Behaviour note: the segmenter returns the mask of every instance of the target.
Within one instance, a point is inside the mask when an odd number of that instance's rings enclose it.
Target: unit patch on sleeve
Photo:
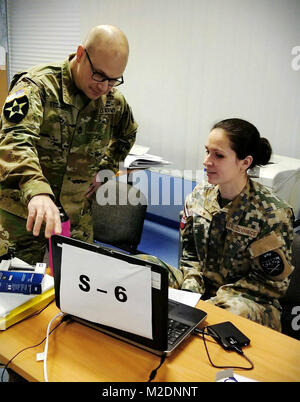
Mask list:
[[[260,265],[267,275],[272,277],[276,277],[282,274],[284,270],[284,263],[279,253],[275,251],[269,251],[259,256],[259,261]]]
[[[6,102],[3,109],[3,114],[7,121],[14,123],[18,123],[25,117],[28,112],[29,107],[29,103],[26,91],[26,88],[22,88],[11,94],[7,97]]]

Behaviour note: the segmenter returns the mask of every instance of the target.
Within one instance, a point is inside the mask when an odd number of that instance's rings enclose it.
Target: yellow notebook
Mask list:
[[[48,275],[45,275],[46,283],[45,289],[42,294],[33,297],[23,295],[2,293],[0,296],[0,312],[2,307],[4,313],[4,307],[7,310],[5,314],[0,315],[0,330],[4,330],[32,314],[47,305],[50,301],[54,299],[55,294],[53,286],[53,278]],[[7,306],[7,302],[11,303],[12,309],[10,310]]]

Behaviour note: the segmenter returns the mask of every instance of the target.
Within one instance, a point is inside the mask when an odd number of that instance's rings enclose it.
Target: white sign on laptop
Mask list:
[[[116,328],[152,339],[151,268],[145,270],[145,266],[139,266],[101,254],[95,253],[63,243],[62,250],[60,296],[60,307],[62,311],[87,320]]]

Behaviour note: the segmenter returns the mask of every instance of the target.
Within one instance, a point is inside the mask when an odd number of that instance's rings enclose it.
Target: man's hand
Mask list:
[[[29,201],[28,206],[28,216],[26,226],[27,231],[33,231],[34,237],[39,235],[42,223],[44,222],[46,223],[45,232],[45,238],[50,238],[53,233],[60,234],[62,230],[60,216],[58,209],[52,200],[49,195],[36,195]]]

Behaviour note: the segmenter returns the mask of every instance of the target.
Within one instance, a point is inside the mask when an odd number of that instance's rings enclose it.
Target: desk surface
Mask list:
[[[152,370],[157,367],[160,361],[159,357],[75,322],[64,322],[50,335],[47,364],[49,381],[76,382],[95,381],[100,382],[134,382],[147,381]],[[204,310],[208,313],[204,326],[230,320],[234,324],[251,339],[251,344],[244,349],[245,354],[254,362],[254,369],[250,371],[235,370],[236,373],[259,381],[300,381],[300,342],[294,339],[235,315],[200,300],[198,307]],[[215,381],[216,373],[221,370],[210,366],[201,336],[191,336],[173,355],[169,357],[158,371],[154,381],[167,382],[186,382]],[[6,362],[23,348],[37,344],[44,338],[49,321],[57,314],[58,310],[54,303],[39,315],[18,324],[0,333],[0,361]],[[25,351],[15,358],[10,367],[29,381],[43,381],[43,362],[36,362],[36,353],[44,351],[44,343],[39,346]],[[247,366],[248,362],[240,356],[234,352],[226,352],[211,339],[207,343],[212,360],[217,365]]]

